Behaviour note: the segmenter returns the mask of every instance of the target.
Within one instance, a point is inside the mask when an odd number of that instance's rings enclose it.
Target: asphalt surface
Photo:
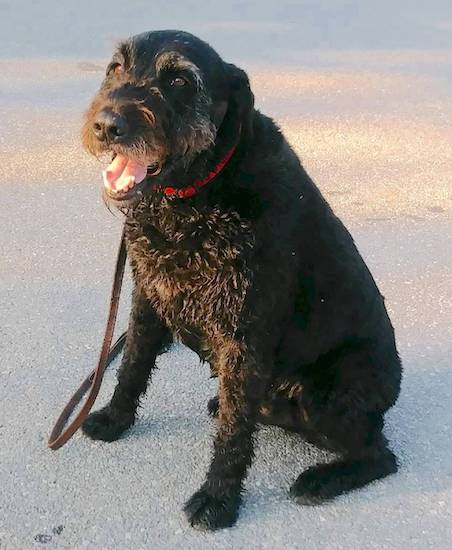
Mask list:
[[[371,2],[214,2],[207,5],[191,1],[181,2],[54,2],[0,1],[0,109],[1,223],[0,258],[0,550],[45,547],[51,549],[348,549],[450,549],[452,545],[452,369],[452,189],[451,180],[452,152],[452,9],[449,2],[380,2],[377,10]],[[288,487],[305,467],[332,458],[277,428],[261,429],[239,521],[233,529],[213,534],[199,533],[188,528],[181,506],[201,483],[208,465],[213,427],[205,408],[216,387],[193,353],[178,345],[162,358],[136,424],[127,437],[111,444],[93,443],[79,434],[57,454],[47,449],[46,442],[52,423],[73,390],[95,364],[103,331],[121,222],[105,209],[100,198],[101,166],[81,151],[79,132],[82,113],[98,84],[113,40],[152,28],[184,28],[210,41],[227,60],[240,64],[250,73],[259,108],[276,118],[329,202],[350,228],[384,295],[395,327],[404,368],[403,390],[399,401],[387,417],[386,433],[400,460],[400,473],[319,508],[298,507],[288,497]],[[114,369],[110,369],[97,404],[106,402],[114,388]],[[118,331],[127,325],[130,280],[124,293]]]

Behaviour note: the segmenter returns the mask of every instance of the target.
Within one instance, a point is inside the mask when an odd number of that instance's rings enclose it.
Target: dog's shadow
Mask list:
[[[397,491],[405,493],[426,493],[446,490],[452,487],[452,411],[450,393],[452,386],[452,372],[446,362],[446,357],[433,361],[429,361],[426,368],[411,368],[409,361],[405,362],[401,396],[393,409],[389,412],[386,424],[386,433],[392,447],[399,459],[400,466],[399,473],[387,480],[398,485]]]
[[[149,438],[165,440],[170,433],[172,437],[198,437],[202,438],[208,436],[209,431],[206,429],[206,425],[212,424],[212,421],[208,422],[203,422],[199,416],[194,416],[177,414],[167,415],[161,415],[155,411],[151,417],[140,418],[127,435],[128,439],[139,438]],[[207,415],[207,409],[205,414]]]

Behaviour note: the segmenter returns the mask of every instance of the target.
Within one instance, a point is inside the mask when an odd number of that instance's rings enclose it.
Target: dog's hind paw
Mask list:
[[[93,440],[100,440],[110,442],[117,440],[134,422],[134,414],[130,415],[114,411],[108,406],[107,406],[100,410],[92,413],[87,418],[82,425],[82,432]]]
[[[290,497],[298,504],[308,506],[314,506],[322,504],[326,501],[332,499],[333,495],[324,494],[323,487],[322,488],[323,480],[317,476],[316,472],[308,471],[299,476],[299,477],[291,487],[290,490]]]
[[[208,401],[207,407],[209,415],[215,418],[219,417],[218,416],[219,406],[219,400],[218,396],[215,396]]]
[[[340,461],[314,466],[302,473],[291,487],[290,492],[291,497],[299,504],[308,505],[317,505],[348,492],[362,487],[375,480],[380,479],[397,471],[397,459],[391,451],[387,450],[373,458],[366,458],[348,461]]]
[[[233,526],[236,522],[241,501],[241,496],[240,492],[226,496],[226,493],[220,497],[211,495],[203,486],[200,490],[193,494],[184,507],[184,511],[191,526],[196,529],[211,531]]]

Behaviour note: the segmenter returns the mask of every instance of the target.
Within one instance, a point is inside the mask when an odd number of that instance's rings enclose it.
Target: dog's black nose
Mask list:
[[[126,136],[128,131],[128,126],[125,118],[109,109],[104,109],[99,112],[93,125],[93,131],[96,137],[101,141],[118,141]]]

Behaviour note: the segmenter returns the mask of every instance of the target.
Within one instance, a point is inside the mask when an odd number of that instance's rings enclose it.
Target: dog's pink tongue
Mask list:
[[[113,191],[122,191],[135,184],[143,181],[146,176],[147,170],[147,166],[140,164],[133,160],[129,159],[123,155],[118,154],[103,173],[104,186]]]

